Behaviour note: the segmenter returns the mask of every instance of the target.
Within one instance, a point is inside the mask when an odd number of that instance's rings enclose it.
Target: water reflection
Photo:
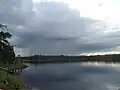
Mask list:
[[[78,63],[66,63],[64,64],[46,64],[34,66],[35,65],[30,65],[31,67],[27,70],[23,71],[22,76],[23,74],[24,79],[26,84],[30,84],[29,85],[40,89],[41,90],[117,90],[117,89],[120,85],[120,80],[119,75],[120,77],[120,72],[117,70],[120,68],[116,68],[118,69],[108,66],[110,67],[92,66],[87,66],[81,65]]]

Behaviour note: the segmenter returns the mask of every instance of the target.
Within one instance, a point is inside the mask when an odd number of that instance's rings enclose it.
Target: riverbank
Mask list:
[[[8,72],[1,69],[0,72],[0,89],[7,90],[24,90],[25,85],[23,80],[20,79],[18,75],[8,73]],[[27,67],[29,66],[27,66],[22,63],[18,63],[16,64],[12,64],[4,65],[0,65],[0,67],[2,67],[8,69],[9,71],[14,70],[16,70],[21,69],[21,70]]]
[[[27,67],[28,67],[28,66],[22,63],[18,63],[16,64],[12,64],[4,65],[0,65],[0,67],[6,68],[10,70],[15,69],[23,69]]]

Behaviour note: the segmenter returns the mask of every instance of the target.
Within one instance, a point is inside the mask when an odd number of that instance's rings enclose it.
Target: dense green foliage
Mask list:
[[[1,29],[0,34],[0,63],[5,63],[3,64],[9,63],[13,63],[15,58],[15,55],[14,50],[12,44],[11,46],[7,39],[10,38],[11,38],[12,35],[7,31],[7,26],[0,24],[0,31]]]

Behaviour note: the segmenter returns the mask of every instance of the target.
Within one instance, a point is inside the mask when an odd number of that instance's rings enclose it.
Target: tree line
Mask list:
[[[117,62],[115,63],[120,62],[120,54],[111,54],[109,55],[101,55],[87,56],[67,56],[61,55],[55,56],[51,56],[37,55],[30,56],[26,57],[22,57],[23,61],[27,61],[28,59],[28,61],[37,62],[39,63],[41,61],[42,62],[46,61],[50,62],[48,61],[59,62],[71,62],[69,61],[74,62],[107,62],[105,63],[110,62]]]

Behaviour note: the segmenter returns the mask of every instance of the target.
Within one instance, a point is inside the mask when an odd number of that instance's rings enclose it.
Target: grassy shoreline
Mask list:
[[[12,64],[4,65],[0,65],[0,66],[4,68],[8,68],[9,70],[16,69],[23,69],[27,67],[28,67],[28,66],[22,63],[17,63],[19,64]]]
[[[7,72],[3,70],[0,70],[0,89],[7,90],[24,90],[24,85],[25,87],[24,81],[19,78],[17,77],[19,76],[10,74]],[[17,69],[21,69],[21,70],[27,67],[29,67],[23,64],[24,63],[20,63],[18,64],[12,64],[4,65],[0,65],[0,67],[7,68],[9,70]]]

